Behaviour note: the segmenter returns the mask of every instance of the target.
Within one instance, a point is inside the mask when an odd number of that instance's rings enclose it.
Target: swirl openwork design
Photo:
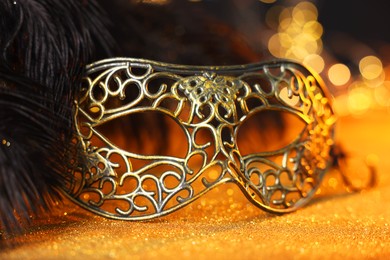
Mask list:
[[[137,220],[147,219],[168,214],[190,203],[218,185],[229,182],[237,184],[252,203],[269,212],[284,213],[293,211],[305,204],[313,195],[330,163],[330,150],[333,144],[333,135],[335,119],[328,95],[319,77],[300,64],[284,60],[266,63],[239,66],[209,67],[174,65],[138,59],[118,58],[98,62],[87,66],[87,75],[75,111],[75,143],[83,154],[84,160],[73,160],[69,168],[73,178],[65,191],[71,199],[91,211],[110,218]],[[103,126],[114,120],[122,120],[131,115],[142,115],[155,112],[169,119],[178,126],[186,141],[180,145],[185,151],[181,156],[161,154],[142,154],[122,148],[101,131]],[[273,111],[287,113],[303,123],[304,127],[288,144],[275,150],[243,154],[237,141],[241,126],[253,116],[264,111]],[[257,122],[264,125],[268,122]]]

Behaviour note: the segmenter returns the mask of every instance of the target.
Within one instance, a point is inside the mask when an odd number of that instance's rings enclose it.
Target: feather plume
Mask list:
[[[94,1],[70,0],[6,0],[0,2],[0,139],[0,224],[6,231],[20,230],[19,222],[25,223],[30,215],[48,207],[52,198],[56,199],[57,190],[64,183],[65,171],[62,161],[68,151],[72,132],[72,110],[74,97],[78,91],[84,65],[102,56],[108,55],[112,46],[111,36],[105,28],[107,21],[102,11]]]

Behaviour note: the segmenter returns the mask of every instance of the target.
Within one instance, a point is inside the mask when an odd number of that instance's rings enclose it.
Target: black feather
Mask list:
[[[63,164],[58,163],[63,156],[64,138],[60,139],[54,127],[55,121],[59,125],[64,124],[65,118],[56,118],[53,111],[42,105],[42,97],[34,95],[30,86],[20,82],[20,78],[13,81],[3,81],[0,90],[0,118],[1,122],[0,129],[0,216],[1,225],[7,230],[18,229],[17,217],[23,222],[29,219],[29,215],[47,207],[49,201],[58,197],[55,188],[61,186],[66,178],[61,178],[66,172]],[[8,90],[10,84],[19,89]],[[9,76],[0,74],[2,78],[9,78]],[[6,83],[7,88],[3,87]]]
[[[78,93],[84,65],[100,57],[96,54],[108,55],[112,45],[110,34],[105,28],[107,21],[102,11],[94,1],[70,0],[2,0],[0,4],[0,147],[0,226],[9,231],[17,229],[19,221],[26,222],[31,214],[36,213],[48,206],[51,199],[56,198],[57,191],[66,179],[64,159],[71,149],[70,140],[72,133],[72,112],[74,96]]]

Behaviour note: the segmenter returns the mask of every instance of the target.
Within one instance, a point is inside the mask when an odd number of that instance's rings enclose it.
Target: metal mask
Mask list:
[[[322,178],[331,162],[330,151],[333,144],[333,135],[335,120],[329,97],[320,78],[314,73],[300,64],[285,60],[247,65],[210,67],[175,65],[139,59],[118,58],[96,62],[87,67],[87,76],[75,109],[75,142],[85,160],[73,160],[69,170],[73,178],[65,191],[71,199],[86,209],[110,218],[136,220],[150,219],[170,213],[192,202],[216,186],[226,183],[235,183],[252,203],[264,210],[275,213],[287,213],[297,209],[308,202],[320,184]],[[120,120],[132,115],[142,116],[150,113],[159,113],[177,125],[185,139],[180,145],[185,151],[181,156],[158,154],[141,154],[121,148],[100,131],[101,127],[113,120]],[[286,113],[302,122],[304,127],[288,144],[271,151],[243,152],[238,142],[239,133],[248,120],[265,111],[273,111]],[[250,140],[252,132],[248,132],[241,138]],[[254,141],[253,146],[262,145]],[[256,123],[267,125],[266,121]]]

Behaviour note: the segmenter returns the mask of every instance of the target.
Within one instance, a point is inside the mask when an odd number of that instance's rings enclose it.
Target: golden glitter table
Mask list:
[[[330,173],[319,193],[310,205],[294,213],[280,216],[271,215],[263,212],[248,202],[235,185],[222,186],[212,191],[193,204],[169,216],[146,222],[131,222],[110,220],[95,216],[67,202],[57,207],[51,216],[43,216],[33,220],[33,224],[25,234],[3,241],[1,245],[0,259],[184,259],[188,258],[195,259],[258,259],[279,258],[314,259],[318,258],[347,259],[389,259],[390,253],[390,114],[384,111],[372,111],[361,118],[345,117],[339,120],[337,138],[355,160],[350,164],[351,168],[349,173],[355,173],[364,179],[361,163],[369,154],[370,160],[378,161],[378,185],[373,189],[358,193],[347,193],[342,187],[338,173]]]

